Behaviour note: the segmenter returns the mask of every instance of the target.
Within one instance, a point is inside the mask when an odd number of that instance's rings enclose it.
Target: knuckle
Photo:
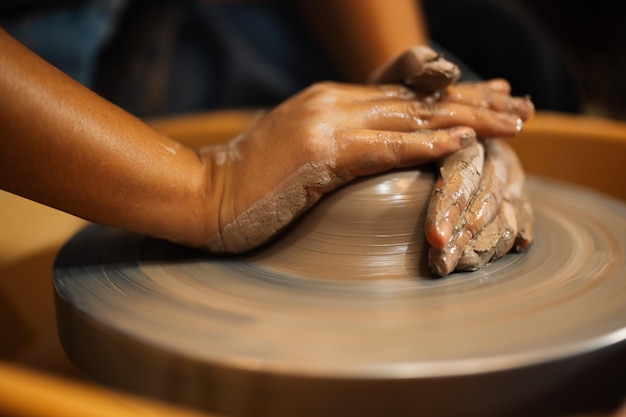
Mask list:
[[[403,158],[405,146],[405,140],[401,133],[397,132],[390,132],[379,139],[381,139],[384,151],[381,156],[384,160],[387,165],[392,166],[396,166],[400,164]]]
[[[427,101],[414,101],[410,103],[407,109],[407,113],[411,119],[415,120],[419,126],[431,120],[437,108],[437,104],[426,100]]]
[[[338,92],[339,88],[338,84],[330,81],[321,81],[323,82],[318,82],[306,88],[303,93],[307,100],[311,103],[317,103],[326,101],[330,99],[334,99],[338,96]]]

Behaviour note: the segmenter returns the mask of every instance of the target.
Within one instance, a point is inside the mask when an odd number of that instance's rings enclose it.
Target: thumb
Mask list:
[[[455,64],[443,58],[443,56],[426,46],[416,46],[409,49],[399,56],[391,61],[385,64],[375,71],[370,78],[370,82],[375,84],[398,83],[406,85],[418,92],[428,94],[445,88],[458,80],[460,76],[460,70]]]

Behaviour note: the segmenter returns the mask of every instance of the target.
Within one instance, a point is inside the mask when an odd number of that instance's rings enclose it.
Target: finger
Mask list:
[[[504,198],[512,203],[520,200],[523,198],[525,186],[525,173],[521,164],[521,162],[512,147],[504,141],[498,141],[497,145],[502,156],[508,168],[508,176],[507,185],[504,192]]]
[[[418,46],[410,49],[388,64],[382,67],[372,75],[371,82],[376,83],[399,83],[411,86],[415,90],[422,93],[428,93],[440,90],[457,81],[460,76],[460,71],[458,67],[445,59],[430,48],[423,46]]]
[[[510,94],[511,92],[511,87],[510,83],[506,80],[502,78],[496,78],[485,81],[485,84],[491,89],[495,91],[498,91],[506,94]]]
[[[518,229],[515,210],[513,205],[505,201],[500,205],[500,209],[496,218],[481,231],[463,251],[456,266],[456,270],[469,271],[473,271],[482,268],[487,264],[495,261],[501,258],[510,251],[514,244]]]
[[[456,242],[465,241],[469,242],[470,238],[466,238],[462,235],[465,233],[464,229],[457,229],[453,231],[453,236],[452,240],[454,243],[450,245],[446,245],[442,248],[430,247],[428,257],[429,266],[432,272],[440,276],[444,276],[449,274],[454,271],[455,268],[461,255],[462,248],[456,246]]]
[[[441,159],[459,150],[476,143],[476,135],[470,128],[458,126],[454,128],[429,131],[425,130],[414,132],[380,131],[361,129],[345,129],[336,133],[339,148],[336,153],[340,157],[332,164],[334,172],[341,178],[349,178],[377,173],[393,168],[411,166],[430,162]]]
[[[325,103],[327,107],[335,107],[352,106],[356,103],[365,103],[369,106],[373,102],[380,100],[387,100],[391,101],[400,100],[412,100],[416,98],[417,94],[406,86],[399,84],[366,85],[356,84],[349,84],[327,81],[317,83],[303,90],[294,96],[303,101],[314,101],[320,103]]]
[[[374,99],[392,99],[392,98],[408,100],[412,100],[416,98],[416,93],[405,86],[400,84],[379,84],[372,87],[381,94],[377,95]]]
[[[534,214],[527,191],[525,188],[525,173],[517,155],[511,147],[503,141],[499,145],[505,161],[509,169],[509,176],[506,188],[503,195],[504,199],[508,201],[515,206],[518,226],[518,232],[515,243],[515,250],[519,252],[524,251],[532,243],[534,236]]]
[[[504,187],[508,184],[507,165],[510,160],[509,149],[498,140],[492,139],[484,142],[485,150],[485,161],[478,185],[473,196],[466,196],[461,200],[461,204],[448,206],[441,202],[438,208],[435,196],[431,201],[427,214],[426,227],[427,238],[433,247],[430,253],[431,270],[443,276],[448,274],[457,268],[463,253],[465,253],[467,264],[485,265],[475,260],[494,258],[484,251],[477,259],[467,248],[475,237],[485,233],[483,230],[485,223],[494,228],[493,222],[502,204]],[[457,168],[450,166],[454,173],[462,178],[471,175],[471,170],[466,169],[462,166]],[[459,196],[464,195],[452,184],[447,192],[451,196]],[[465,203],[471,199],[471,203],[464,210]],[[505,151],[507,158],[502,155]]]
[[[481,179],[484,163],[484,150],[482,144],[476,143],[451,155],[441,162],[440,169],[440,176],[435,183],[431,199],[428,207],[425,228],[427,240],[434,248],[443,248],[450,240],[454,229],[458,224],[462,214],[465,210]]]
[[[503,198],[515,207],[518,230],[515,242],[515,251],[522,252],[532,243],[534,236],[534,214],[528,194],[525,188],[525,173],[518,157],[514,150],[505,141],[496,141],[497,147],[502,159],[508,168],[508,176],[506,185],[503,194]]]
[[[528,97],[513,97],[506,93],[492,88],[492,83],[461,83],[450,87],[441,94],[440,102],[452,102],[477,107],[490,109],[499,112],[503,112],[517,115],[524,121],[528,120],[534,115],[535,111],[534,105]]]
[[[507,159],[502,156],[503,147],[498,139],[489,139],[482,142],[485,149],[485,161],[482,175],[476,193],[467,209],[463,214],[463,222],[457,227],[462,227],[467,230],[466,236],[474,237],[482,230],[485,225],[490,223],[496,215],[501,204],[508,181],[508,172]]]
[[[413,131],[421,129],[444,129],[461,125],[471,127],[479,137],[502,137],[515,136],[522,128],[522,119],[517,115],[459,103],[447,102],[440,102],[391,99],[393,100],[378,100],[374,103],[370,101],[360,103],[361,107],[359,123],[365,128],[377,130],[390,130]]]
[[[522,200],[518,203],[516,211],[517,213],[518,233],[516,237],[514,249],[518,252],[524,252],[530,245],[534,238],[534,214],[528,197],[525,192]]]

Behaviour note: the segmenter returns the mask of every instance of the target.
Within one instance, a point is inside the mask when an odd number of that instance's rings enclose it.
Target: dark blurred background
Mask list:
[[[626,118],[626,2],[621,0],[597,0],[593,1],[575,0],[523,0],[544,24],[558,43],[564,54],[565,59],[575,78],[583,104],[583,110],[588,113],[601,115],[622,120]]]
[[[304,25],[294,19],[289,10],[298,0],[275,1],[127,0],[10,0],[0,3],[0,25],[41,55],[99,93],[140,117],[224,107],[272,105],[317,79],[340,79],[305,32]],[[422,0],[433,40],[448,50],[481,78],[504,77],[511,81],[515,95],[530,94],[539,109],[598,115],[626,121],[626,27],[623,22],[626,15],[626,0]],[[70,54],[73,48],[79,53]]]
[[[431,34],[436,41],[449,48],[484,78],[506,75],[513,86],[516,95],[532,92],[531,96],[539,108],[600,115],[618,119],[626,119],[626,24],[626,1],[615,0],[422,0],[428,17]]]

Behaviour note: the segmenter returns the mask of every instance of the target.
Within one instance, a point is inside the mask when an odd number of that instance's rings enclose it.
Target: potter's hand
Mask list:
[[[466,233],[473,233],[473,237],[464,248],[457,266],[457,270],[475,270],[481,268],[486,264],[500,258],[513,249],[519,252],[524,250],[532,243],[533,235],[534,216],[525,187],[525,176],[520,162],[512,148],[501,140],[491,139],[484,142],[486,156],[485,167],[479,188],[472,204],[468,209],[466,217],[468,223],[474,223],[465,227]],[[484,190],[502,190],[502,196],[499,207],[493,191],[489,193]],[[495,213],[490,222],[486,213]],[[492,182],[502,182],[492,187]],[[496,200],[496,204],[490,203],[490,199]]]
[[[437,181],[428,213],[425,227],[427,238],[432,247],[429,257],[432,270],[439,275],[445,275],[455,270],[475,270],[507,253],[517,238],[516,249],[523,250],[532,240],[532,213],[527,199],[520,194],[524,183],[524,173],[514,151],[503,142],[485,139],[485,153],[478,144],[440,162],[441,177]],[[478,115],[475,121],[475,129],[479,137],[506,136],[488,119],[482,115],[482,110],[499,114],[503,117],[518,117],[519,127],[534,114],[534,108],[529,99],[510,97],[510,86],[505,80],[495,79],[488,81],[453,85],[437,94],[439,102],[473,107]],[[519,224],[515,224],[512,219],[517,219]]]
[[[457,116],[449,111],[435,112],[432,106],[415,100],[415,94],[401,86],[366,86],[319,83],[294,96],[268,113],[249,130],[227,144],[200,149],[199,154],[207,174],[206,240],[202,245],[216,252],[242,252],[264,243],[313,204],[324,194],[358,176],[373,174],[396,167],[411,166],[441,159],[475,142],[474,131],[469,127],[458,127]],[[470,111],[469,107],[458,111],[464,113]]]
[[[425,227],[427,238],[432,247],[429,257],[431,267],[436,274],[445,275],[456,269],[477,269],[486,263],[502,256],[511,249],[512,241],[517,237],[516,249],[523,250],[532,240],[532,213],[527,200],[521,197],[515,198],[515,204],[502,203],[506,195],[515,195],[514,188],[523,188],[523,172],[512,150],[508,150],[509,165],[506,165],[504,152],[498,152],[499,145],[489,145],[487,149],[485,169],[483,174],[483,160],[485,156],[482,146],[476,144],[440,162],[441,175],[436,184],[428,213]],[[399,82],[407,85],[435,108],[444,108],[456,115],[458,125],[471,125],[479,137],[501,137],[512,136],[520,131],[522,123],[534,115],[534,106],[529,99],[510,96],[510,84],[501,78],[487,81],[454,84],[459,75],[456,67],[428,48],[418,47],[410,50],[376,72],[372,78],[374,82]],[[473,111],[465,112],[471,119],[462,116],[454,110],[458,106]],[[519,217],[524,226],[519,230],[512,222],[511,217]],[[516,120],[515,130],[505,130],[501,126],[512,126],[511,120]],[[498,167],[501,172],[495,173],[494,166]],[[506,182],[509,177],[518,180]]]
[[[528,98],[510,97],[510,84],[501,78],[482,82],[460,83],[449,87],[445,90],[436,94],[439,105],[471,107],[473,111],[472,126],[479,137],[502,137],[513,136],[521,129],[522,123],[534,115],[534,106]],[[441,248],[450,239],[453,228],[461,221],[460,217],[466,212],[467,206],[473,197],[474,188],[462,187],[471,178],[476,185],[480,174],[480,168],[469,162],[471,158],[464,154],[440,162],[443,177],[448,176],[448,180],[441,179],[438,183],[439,191],[433,197],[439,201],[431,203],[431,207],[438,207],[428,215],[426,230],[429,242],[436,248]],[[499,120],[517,120],[517,130],[507,132],[499,127]],[[500,198],[504,189],[492,187],[493,182],[485,182],[488,191],[495,194]],[[459,124],[467,124],[468,120],[458,117]],[[480,157],[480,167],[482,167],[482,157]],[[492,157],[499,157],[499,154],[493,154]],[[490,216],[485,223],[490,223]],[[449,196],[456,196],[452,200]],[[504,169],[513,169],[506,166]]]
[[[524,188],[525,175],[517,156],[505,141],[487,138],[482,144],[478,143],[459,151],[445,159],[441,167],[441,176],[435,185],[427,216],[426,229],[427,237],[432,246],[429,255],[430,268],[437,274],[443,276],[455,270],[475,270],[503,256],[512,249],[523,251],[532,242],[533,213]]]

